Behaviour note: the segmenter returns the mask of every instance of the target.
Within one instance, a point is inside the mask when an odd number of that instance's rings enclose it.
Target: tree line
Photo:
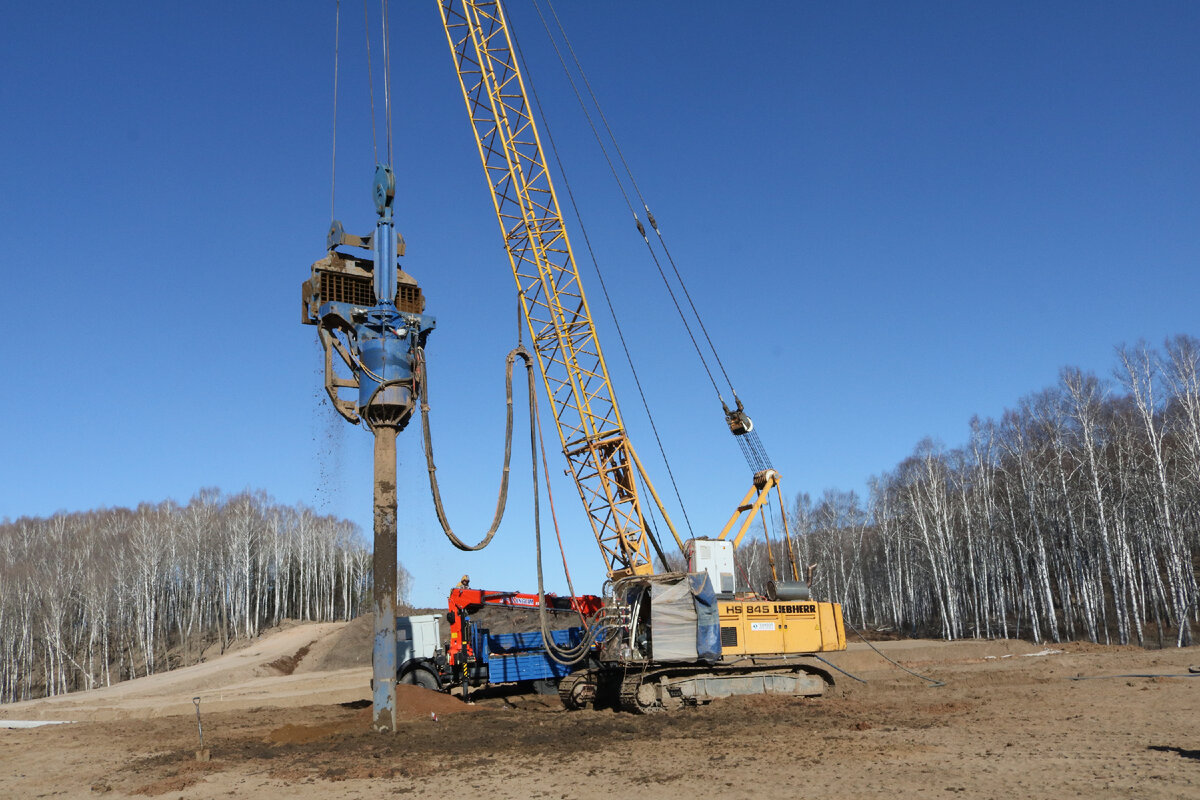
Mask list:
[[[153,504],[0,522],[0,703],[91,688],[196,662],[206,648],[216,643],[222,650],[237,638],[249,638],[287,618],[324,621],[351,618],[360,613],[370,588],[370,553],[356,524],[299,506],[278,505],[260,491],[226,495],[215,489],[203,489],[184,506],[171,501]]]
[[[1195,565],[1200,549],[1200,340],[1181,334],[1156,348],[1143,344],[1118,347],[1112,379],[1065,367],[1055,385],[1025,397],[998,419],[971,419],[969,441],[951,450],[926,438],[894,469],[871,479],[865,503],[854,492],[826,491],[817,501],[801,493],[787,517],[802,564],[815,563],[814,591],[841,602],[846,619],[854,624],[943,637],[1027,637],[1035,641],[1084,639],[1101,642],[1191,645],[1200,602]],[[762,541],[745,552],[750,585],[761,585],[769,575]],[[785,563],[784,542],[774,539],[776,562]]]
[[[846,620],[854,625],[945,637],[1026,637],[1037,641],[1085,638],[1093,642],[1191,645],[1200,601],[1195,565],[1200,549],[1200,339],[1178,335],[1158,347],[1119,347],[1112,379],[1065,367],[1055,385],[1021,399],[998,420],[972,418],[968,442],[951,450],[926,438],[895,468],[871,479],[865,503],[856,493],[828,489],[817,501],[801,493],[787,513],[792,544],[801,565],[814,564],[813,593],[841,602]],[[356,524],[304,508],[278,505],[260,491],[228,495],[206,488],[185,504],[162,503],[0,522],[0,703],[109,684],[195,662],[207,646],[249,638],[287,618],[307,620],[349,619],[361,612],[370,590],[370,553]],[[745,542],[739,552],[743,583],[760,590],[770,576],[766,540]],[[788,554],[778,533],[769,542],[782,579]]]

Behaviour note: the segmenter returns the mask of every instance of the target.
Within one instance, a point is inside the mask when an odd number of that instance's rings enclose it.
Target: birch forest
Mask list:
[[[968,442],[951,449],[926,438],[895,468],[871,479],[865,500],[854,492],[827,490],[817,499],[802,493],[787,511],[791,543],[803,571],[811,564],[814,595],[840,602],[851,626],[921,636],[1073,640],[1158,646],[1192,644],[1200,597],[1195,565],[1200,553],[1200,339],[1178,335],[1157,348],[1143,344],[1117,348],[1113,376],[1104,378],[1073,368],[1063,368],[1055,385],[1021,399],[998,419],[971,419]],[[0,703],[101,686],[196,662],[207,649],[251,637],[285,619],[328,621],[355,617],[370,599],[370,553],[356,525],[306,508],[278,505],[262,493],[224,494],[207,488],[183,505],[172,502],[0,522]],[[743,584],[760,591],[771,574],[770,558],[786,579],[787,546],[778,526],[773,537],[745,543],[739,552]],[[401,569],[399,588],[403,596],[408,575]]]
[[[802,493],[788,512],[788,521],[802,565],[814,564],[814,594],[841,602],[847,622],[855,626],[942,637],[1025,637],[1039,642],[1081,639],[1106,643],[1184,646],[1193,643],[1199,595],[1195,567],[1200,550],[1200,339],[1178,335],[1157,349],[1144,344],[1117,348],[1113,376],[1107,380],[1074,368],[1063,369],[1056,385],[1023,398],[999,419],[971,419],[969,441],[952,449],[925,439],[895,469],[871,479],[865,501],[853,492],[827,491],[816,500]],[[749,584],[759,587],[770,575],[763,540],[744,554]],[[784,542],[776,536],[773,554],[779,566],[787,564]]]
[[[173,503],[55,515],[47,519],[22,519],[0,523],[0,703],[96,687],[196,662],[207,647],[222,650],[234,640],[249,638],[287,618],[324,621],[357,616],[370,586],[370,553],[356,524],[299,507],[276,505],[263,493],[224,494],[212,489],[201,491],[185,505]]]

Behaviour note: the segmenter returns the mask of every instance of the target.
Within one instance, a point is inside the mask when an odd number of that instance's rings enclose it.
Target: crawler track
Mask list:
[[[792,661],[741,665],[700,665],[690,666],[670,665],[582,670],[568,676],[559,683],[559,696],[565,708],[575,710],[594,705],[611,705],[625,712],[640,714],[665,712],[691,705],[701,705],[723,696],[765,694],[800,696],[817,696],[834,683],[832,675],[819,667]]]

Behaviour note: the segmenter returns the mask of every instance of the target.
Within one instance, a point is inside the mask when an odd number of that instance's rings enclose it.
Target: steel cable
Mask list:
[[[552,490],[549,478],[549,468],[542,430],[540,424],[540,414],[533,423],[536,427],[538,447],[542,461],[542,472],[547,476],[546,481],[547,494],[551,517],[563,566],[565,578],[572,601],[576,600],[576,595],[566,557],[553,500]],[[584,626],[588,626],[585,616],[576,608],[579,613],[580,619]],[[537,454],[535,451],[534,455],[535,463]],[[535,474],[535,488],[537,486]]]
[[[1200,677],[1200,673],[1196,672],[1190,672],[1188,673],[1138,673],[1106,675],[1075,676],[1069,677],[1069,680],[1077,681],[1088,680],[1116,678],[1189,678]]]
[[[530,90],[532,103],[531,117],[535,107],[542,122],[548,144],[557,166],[595,271],[607,306],[646,414],[686,524],[690,533],[694,534],[688,514],[651,410],[614,305],[577,203],[564,166],[558,152],[549,124],[541,110],[540,100],[522,53],[516,43],[516,35],[514,30],[513,35],[514,46]]]
[[[647,218],[655,232],[697,322],[724,378],[731,391],[736,395],[734,388],[717,350],[695,305],[685,282],[676,265],[654,216],[650,210],[616,137],[566,31],[557,13],[553,0],[547,0],[547,4],[588,93],[612,143],[613,147],[628,177],[635,194],[646,212]],[[645,231],[639,224],[639,229],[645,239]],[[541,17],[540,7],[538,12]]]
[[[340,36],[340,0],[336,1],[335,8],[335,48],[333,86],[332,154],[331,163],[331,220],[336,219],[336,160],[338,93]]]
[[[366,37],[366,49],[368,72],[368,83],[371,112],[371,129],[374,160],[378,163],[378,154],[376,128],[376,116],[374,99],[372,62],[370,48],[369,23],[369,17],[367,0],[363,0],[365,37]]]
[[[737,394],[723,362],[655,218],[625,157],[613,130],[557,12],[552,0],[546,0],[559,32],[591,100],[639,203],[641,204],[688,305],[718,368],[736,401]],[[631,201],[622,179],[618,174],[612,159],[554,36],[538,3],[534,0],[534,6],[567,79],[623,198],[681,321],[706,374],[728,417],[729,411],[708,363],[655,250]],[[748,465],[753,473],[773,467],[757,433],[752,431],[734,432]]]
[[[384,75],[384,96],[387,159],[389,165],[393,165],[392,132],[392,119],[390,107],[390,26],[388,18],[388,0],[381,0],[382,28],[383,65]]]
[[[563,561],[573,606],[578,613],[584,628],[584,635],[579,643],[573,646],[561,646],[554,642],[549,626],[545,598],[540,523],[540,500],[538,458],[538,446],[541,432],[536,403],[532,401],[530,412],[531,448],[536,565],[539,607],[539,623],[545,651],[552,660],[564,666],[572,666],[585,658],[603,631],[603,626],[589,624],[576,603],[574,591],[566,565],[565,552],[563,552]],[[557,521],[552,509],[556,534],[558,530]],[[550,491],[548,476],[546,491]],[[597,620],[603,612],[603,607],[597,615]],[[558,543],[562,550],[561,536]]]
[[[708,365],[707,361],[693,333],[677,297],[646,234],[645,230],[618,174],[612,160],[588,109],[562,54],[537,1],[535,0],[534,6],[541,21],[562,68],[581,108],[613,176],[617,183],[628,209],[631,213],[646,245],[656,267],[688,335],[719,400],[724,404],[723,396]],[[565,32],[559,22],[559,28],[569,50],[571,46]],[[586,83],[586,78],[576,58],[576,64]],[[699,323],[700,319],[693,303],[692,310]],[[599,106],[593,93],[593,101],[599,111]],[[609,134],[613,141],[615,147],[616,142],[612,135],[611,128]],[[717,357],[718,364],[724,373],[724,369]],[[681,283],[686,295],[686,286]],[[710,339],[708,344],[712,349],[712,343]],[[655,225],[652,218],[650,224]],[[717,353],[713,348],[714,357]],[[550,10],[554,11],[552,3]],[[727,383],[729,377],[725,375]],[[628,173],[628,165],[625,169]],[[600,114],[603,119],[602,110]],[[732,392],[732,384],[730,386]]]
[[[938,688],[946,685],[945,682],[927,677],[905,667],[886,655],[876,647],[856,628],[848,621],[844,620],[845,626],[850,628],[868,647],[885,660],[907,673],[915,677],[930,683],[929,688]]]

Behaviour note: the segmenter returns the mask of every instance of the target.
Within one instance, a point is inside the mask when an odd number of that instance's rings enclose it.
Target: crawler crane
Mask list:
[[[597,657],[591,656],[560,682],[560,695],[569,709],[602,700],[634,712],[656,711],[735,694],[820,694],[832,677],[806,656],[846,648],[840,605],[812,600],[792,561],[792,581],[771,582],[767,598],[735,594],[733,551],[780,480],[772,468],[757,469],[752,485],[722,531],[712,539],[681,540],[626,433],[552,182],[503,7],[498,1],[438,0],[441,16],[546,394],[552,406],[561,446],[612,582],[603,610]],[[654,574],[654,554],[667,563],[646,519],[647,500],[656,507],[688,561],[687,573]],[[743,437],[753,429],[740,404],[726,415],[733,434]]]

